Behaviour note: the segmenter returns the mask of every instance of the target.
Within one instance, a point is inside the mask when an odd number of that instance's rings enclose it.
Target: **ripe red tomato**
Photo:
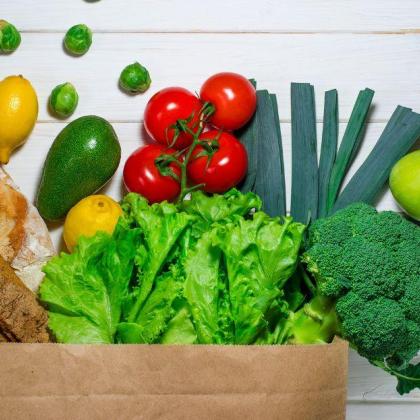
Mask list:
[[[257,102],[256,91],[254,87],[249,80],[239,74],[226,72],[216,74],[209,78],[203,85],[200,92],[200,97],[203,102],[210,102],[215,108],[215,113],[211,116],[210,121],[215,127],[230,131],[237,130],[246,124],[251,118],[255,111]]]
[[[125,164],[123,174],[124,182],[128,191],[137,193],[145,197],[151,203],[161,202],[165,200],[172,201],[176,199],[180,192],[180,183],[170,176],[165,176],[160,173],[158,168],[155,163],[156,159],[163,154],[173,154],[176,150],[165,148],[164,146],[156,144],[151,144],[139,148],[130,155]],[[169,166],[176,175],[180,176],[180,170],[178,166],[172,163]]]
[[[196,156],[204,150],[202,146],[197,146],[193,153],[191,162],[188,164],[187,171],[189,179],[193,184],[205,184],[203,188],[206,192],[213,193],[222,193],[237,185],[244,177],[247,171],[248,159],[245,147],[232,135],[226,132],[220,132],[216,130],[211,130],[200,135],[200,140],[207,140],[218,139],[219,144],[218,148],[211,158],[210,162],[208,163],[209,156]]]
[[[199,123],[200,112],[202,107],[200,100],[192,93],[186,89],[179,87],[170,87],[161,90],[151,97],[145,109],[144,120],[145,128],[149,135],[157,142],[180,150],[190,145],[192,141],[192,135],[181,131],[176,142],[172,145],[176,130],[171,127],[180,119],[186,120],[193,115],[193,117],[187,126],[192,129]]]

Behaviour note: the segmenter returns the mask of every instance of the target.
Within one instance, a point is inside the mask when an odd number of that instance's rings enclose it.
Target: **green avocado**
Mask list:
[[[58,134],[51,147],[46,158],[36,198],[36,205],[42,217],[47,220],[53,221],[62,219],[74,205],[87,196],[93,194],[106,184],[117,170],[121,156],[121,148],[116,134],[111,124],[104,119],[97,116],[83,116],[71,122]]]

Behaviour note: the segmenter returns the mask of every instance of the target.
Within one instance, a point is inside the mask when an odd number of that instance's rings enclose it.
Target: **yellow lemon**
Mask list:
[[[63,235],[64,241],[70,253],[81,236],[91,237],[99,231],[106,232],[112,234],[120,216],[122,215],[122,210],[119,204],[111,198],[105,195],[92,195],[83,199],[70,210],[65,220]]]
[[[0,164],[7,164],[11,154],[14,149],[23,144],[31,132],[35,124],[38,114],[38,102],[36,93],[30,82],[21,76],[9,76],[0,82]]]

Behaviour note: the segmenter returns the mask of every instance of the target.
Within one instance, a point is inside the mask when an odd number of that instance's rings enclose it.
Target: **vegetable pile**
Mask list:
[[[288,217],[272,218],[260,210],[262,201],[252,193],[243,194],[234,189],[225,194],[209,196],[200,191],[193,192],[190,199],[178,204],[164,202],[150,205],[139,194],[129,193],[122,202],[123,215],[112,236],[101,232],[90,238],[82,237],[72,254],[55,257],[45,267],[46,276],[40,288],[41,301],[49,307],[49,326],[59,342],[68,343],[263,344],[297,344],[330,343],[335,335],[341,336],[372,363],[398,378],[398,391],[403,394],[419,386],[418,365],[409,364],[420,348],[419,288],[420,268],[420,229],[396,213],[388,211],[379,213],[367,204],[357,203],[313,223],[304,241],[305,226]],[[296,270],[301,249],[303,266]]]
[[[234,344],[272,343],[277,341],[279,319],[287,317],[288,305],[283,288],[295,270],[305,226],[288,218],[272,218],[259,210],[261,201],[253,193],[243,194],[234,189],[224,195],[207,196],[199,191],[193,193],[191,199],[178,205],[167,203],[149,205],[143,197],[133,193],[127,195],[122,204],[124,213],[112,237],[102,232],[91,238],[82,238],[72,255],[64,254],[51,260],[45,267],[46,277],[40,289],[40,297],[49,308],[49,326],[61,343],[205,343]]]
[[[41,217],[53,221],[65,218],[63,238],[70,253],[53,258],[44,267],[45,277],[38,294],[49,313],[49,329],[59,343],[262,344],[297,344],[330,343],[335,335],[345,338],[359,354],[398,379],[397,391],[402,394],[420,386],[420,365],[412,362],[420,347],[420,228],[395,212],[377,212],[372,206],[391,174],[390,183],[395,198],[411,217],[420,219],[419,182],[419,151],[406,155],[420,136],[420,114],[398,105],[369,156],[343,189],[343,182],[360,148],[374,93],[369,87],[359,92],[343,136],[339,143],[337,90],[325,92],[321,151],[318,163],[314,86],[307,83],[291,83],[292,173],[290,217],[287,213],[282,137],[276,96],[265,90],[256,90],[257,83],[238,74],[225,72],[213,75],[204,82],[198,96],[181,87],[169,87],[152,95],[145,108],[144,127],[152,142],[134,151],[124,164],[123,181],[129,193],[120,204],[105,195],[93,195],[113,177],[121,160],[121,147],[112,125],[95,115],[80,117],[66,126],[54,140],[46,159],[35,201]],[[26,140],[37,119],[38,101],[31,84],[20,76],[5,78],[0,87],[0,162],[6,164],[12,151]],[[59,118],[68,118],[76,109],[79,95],[71,82],[55,86],[48,101],[51,112]],[[150,73],[137,61],[121,70],[119,88],[131,94],[144,93],[151,85]],[[92,44],[92,31],[81,23],[68,29],[63,42],[68,53],[78,56],[85,54]],[[21,42],[19,31],[8,22],[0,21],[0,53],[12,53]]]
[[[124,181],[129,193],[111,216],[102,195],[100,208],[93,206],[94,195],[72,208],[66,219],[65,236],[73,253],[55,258],[45,266],[46,277],[40,288],[40,298],[50,311],[49,327],[59,342],[70,343],[271,344],[297,344],[330,343],[336,335],[344,338],[363,356],[398,379],[397,390],[403,394],[420,385],[419,365],[411,364],[420,347],[419,291],[420,279],[420,229],[395,212],[378,213],[371,205],[387,180],[395,162],[409,150],[420,134],[420,116],[406,108],[398,107],[370,155],[343,190],[342,184],[363,139],[364,127],[374,92],[368,88],[360,92],[340,144],[338,140],[338,93],[334,90],[326,92],[321,153],[318,165],[314,87],[306,83],[293,83],[291,87],[292,123],[292,171],[291,216],[287,216],[282,143],[276,96],[265,90],[255,90],[256,82],[232,73],[220,73],[209,78],[203,85],[199,97],[180,87],[165,88],[151,97],[145,111],[145,127],[153,142],[134,151],[125,162]],[[94,221],[101,213],[101,223]]]

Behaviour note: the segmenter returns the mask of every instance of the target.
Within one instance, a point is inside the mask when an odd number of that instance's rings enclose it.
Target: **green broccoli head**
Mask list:
[[[357,203],[339,211],[330,217],[315,221],[310,228],[305,251],[302,258],[308,270],[313,276],[319,294],[334,298],[336,302],[336,311],[341,324],[341,335],[345,338],[357,349],[360,354],[372,361],[387,361],[395,366],[405,366],[419,350],[420,330],[420,228],[394,212],[378,212],[369,205]]]
[[[405,348],[409,339],[408,324],[401,306],[396,301],[380,296],[371,300],[366,300],[355,292],[351,291],[338,300],[336,304],[336,311],[341,321],[341,332],[344,337],[349,340],[362,356],[375,360],[382,360],[391,356],[398,352],[401,348]]]

